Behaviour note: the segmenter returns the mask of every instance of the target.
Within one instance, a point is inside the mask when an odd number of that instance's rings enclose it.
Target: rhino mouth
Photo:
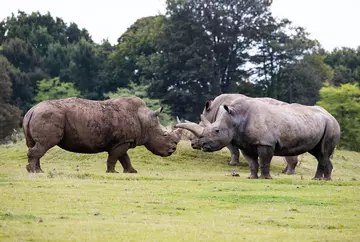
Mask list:
[[[201,146],[201,150],[205,152],[212,152],[217,151],[222,149],[222,147],[213,145],[211,144],[204,144]]]

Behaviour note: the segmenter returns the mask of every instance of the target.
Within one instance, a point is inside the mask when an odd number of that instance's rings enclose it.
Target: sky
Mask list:
[[[102,39],[107,38],[113,44],[117,43],[118,37],[132,24],[139,18],[164,13],[165,9],[165,0],[102,0],[100,1],[88,0],[1,0],[0,17],[1,20],[20,10],[30,13],[33,11],[38,11],[43,14],[49,11],[53,17],[60,17],[67,23],[73,22],[77,23],[80,28],[86,28],[92,36],[94,41],[100,43]],[[360,8],[360,0],[273,0],[272,9],[273,14],[277,17],[290,19],[295,25],[305,27],[311,38],[319,40],[323,47],[328,50],[338,47],[347,46],[345,47],[356,48],[360,45],[360,32],[357,28],[357,24],[360,23],[360,14],[357,13]]]

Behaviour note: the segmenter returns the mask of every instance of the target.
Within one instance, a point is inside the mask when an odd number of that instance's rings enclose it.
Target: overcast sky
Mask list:
[[[1,0],[0,14],[0,18],[3,19],[19,9],[29,13],[33,11],[39,11],[42,13],[50,12],[52,16],[61,17],[66,23],[73,22],[78,24],[80,28],[86,28],[92,36],[94,40],[99,43],[103,38],[108,38],[111,43],[116,43],[119,36],[133,23],[139,18],[156,14],[165,11],[165,0],[103,0],[101,1],[83,0]],[[275,16],[288,18],[296,24],[306,28],[311,35],[311,37],[319,40],[323,47],[329,50],[339,46],[345,46],[353,48],[357,48],[360,44],[360,32],[358,28],[360,21],[360,0],[273,0],[272,10]]]

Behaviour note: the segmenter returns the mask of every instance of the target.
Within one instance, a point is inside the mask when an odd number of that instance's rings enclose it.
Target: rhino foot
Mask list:
[[[324,177],[323,180],[331,181],[333,179],[330,177]]]
[[[322,177],[313,177],[312,180],[322,180]]]
[[[296,174],[296,171],[295,170],[288,170],[284,173],[288,175],[292,175]]]
[[[36,172],[34,168],[33,170],[32,168],[29,163],[28,165],[27,163],[26,167],[26,171],[27,169],[28,173],[35,173]]]
[[[287,174],[288,170],[288,166],[286,166],[282,171],[282,173]]]
[[[118,172],[114,169],[115,170],[107,170],[106,173],[120,173]]]
[[[137,171],[136,170],[132,168],[133,169],[124,169],[123,173],[137,173]]]
[[[263,179],[274,179],[270,176],[272,175],[262,175],[258,178]]]
[[[232,161],[231,161],[227,164],[230,166],[240,166],[240,162],[234,161],[236,162]]]
[[[258,175],[254,175],[252,173],[249,177],[248,175],[248,179],[258,179]]]
[[[43,173],[45,172],[41,169],[36,169],[35,172],[38,173]]]

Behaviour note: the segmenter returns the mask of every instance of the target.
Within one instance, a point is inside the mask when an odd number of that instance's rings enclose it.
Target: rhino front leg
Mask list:
[[[137,172],[133,167],[130,161],[130,158],[127,153],[126,154],[120,157],[119,160],[122,165],[124,170],[122,171],[125,173],[137,173]]]
[[[240,153],[238,148],[230,144],[230,145],[227,146],[227,147],[229,150],[231,154],[231,158],[229,163],[227,164],[230,166],[238,166],[240,165],[239,158]]]
[[[270,165],[273,155],[273,148],[269,146],[258,146],[257,148],[260,160],[261,168],[261,174],[260,178],[263,179],[272,179],[271,175],[270,174]]]
[[[251,179],[258,179],[258,170],[259,166],[258,161],[258,156],[255,154],[248,154],[243,151],[242,152],[242,153],[245,158],[248,162],[251,174],[250,175],[248,178]]]

